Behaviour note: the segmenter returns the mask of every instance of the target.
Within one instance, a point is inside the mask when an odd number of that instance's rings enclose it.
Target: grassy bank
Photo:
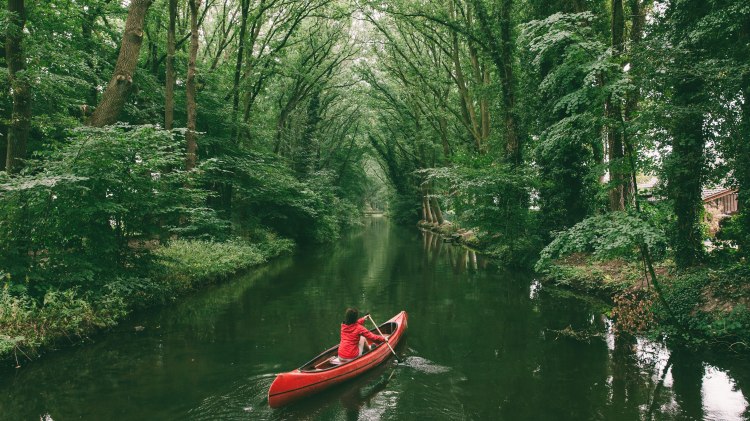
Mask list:
[[[609,315],[613,317],[616,329],[630,333],[647,335],[664,338],[669,342],[696,347],[707,346],[742,351],[750,351],[750,285],[746,282],[750,277],[750,268],[746,263],[711,267],[705,266],[686,272],[678,272],[669,260],[655,267],[664,300],[660,299],[652,283],[646,282],[641,264],[620,259],[598,260],[587,254],[574,254],[547,266],[541,273],[541,280],[544,284],[567,288],[600,297],[611,304]]]
[[[7,280],[0,292],[0,361],[11,361],[15,365],[37,357],[42,350],[61,344],[79,342],[91,333],[117,325],[124,317],[139,309],[168,302],[191,291],[222,280],[266,262],[270,259],[293,249],[293,242],[270,236],[257,243],[248,243],[236,240],[221,243],[195,240],[177,240],[153,251],[154,260],[145,276],[130,276],[126,274],[119,278],[108,280],[94,288],[80,287],[62,290],[51,290],[45,293],[42,299],[35,299],[21,290],[12,288]]]

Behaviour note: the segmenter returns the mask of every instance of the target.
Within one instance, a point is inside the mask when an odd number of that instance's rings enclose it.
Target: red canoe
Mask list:
[[[277,375],[268,392],[269,405],[274,408],[282,406],[296,400],[313,394],[357,376],[375,367],[387,359],[393,354],[385,344],[379,344],[376,348],[356,359],[342,364],[336,364],[337,358],[338,345],[325,351],[298,369]],[[391,346],[395,347],[403,336],[407,327],[407,313],[403,311],[379,326],[380,330],[387,339]],[[377,330],[371,330],[377,334]]]

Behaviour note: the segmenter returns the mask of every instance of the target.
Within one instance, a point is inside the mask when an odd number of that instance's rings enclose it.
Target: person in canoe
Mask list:
[[[365,317],[359,318],[358,310],[354,308],[346,308],[345,317],[341,327],[341,338],[338,350],[338,357],[340,362],[348,362],[362,355],[366,343],[366,339],[376,342],[385,342],[385,337],[374,334],[364,327]]]

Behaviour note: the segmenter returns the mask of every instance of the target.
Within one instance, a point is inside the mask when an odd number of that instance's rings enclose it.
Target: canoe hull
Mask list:
[[[389,358],[392,354],[389,348],[384,344],[379,346],[374,350],[353,361],[335,367],[322,370],[302,370],[305,366],[295,370],[277,375],[268,392],[269,405],[274,408],[286,405],[297,400],[320,392],[326,389],[360,375],[377,366]],[[384,324],[395,323],[397,328],[389,335],[389,343],[394,347],[398,344],[405,333],[407,326],[407,313],[402,311]]]

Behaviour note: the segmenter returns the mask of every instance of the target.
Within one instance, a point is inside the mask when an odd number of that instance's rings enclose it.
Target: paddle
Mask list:
[[[394,350],[389,343],[387,338],[383,335],[379,328],[379,326],[372,318],[368,313],[366,317],[374,324],[377,331],[385,340],[385,344],[386,344],[393,354],[397,362],[399,362],[399,360],[398,356],[395,352]]]

